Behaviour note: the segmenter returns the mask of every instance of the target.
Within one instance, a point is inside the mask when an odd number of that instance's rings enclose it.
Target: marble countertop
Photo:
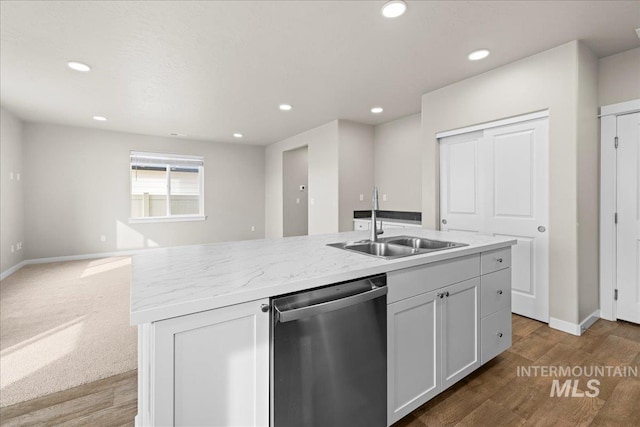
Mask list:
[[[369,231],[359,231],[310,236],[217,243],[156,249],[132,256],[131,324],[142,324],[254,300],[275,296],[375,274],[401,269],[508,246],[517,243],[514,239],[483,236],[475,236],[421,229],[389,229],[383,236],[409,235],[465,243],[469,246],[390,260],[381,259],[326,246],[331,243],[369,239]]]

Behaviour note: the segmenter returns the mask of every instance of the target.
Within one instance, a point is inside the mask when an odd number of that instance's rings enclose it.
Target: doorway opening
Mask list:
[[[308,234],[308,145],[295,149],[283,152],[283,237],[306,235]]]

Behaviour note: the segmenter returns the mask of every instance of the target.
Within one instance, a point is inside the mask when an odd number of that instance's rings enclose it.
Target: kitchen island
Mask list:
[[[394,422],[471,372],[510,345],[510,246],[516,243],[514,239],[456,234],[419,229],[386,231],[385,236],[408,234],[429,239],[456,241],[468,246],[389,260],[381,259],[326,246],[330,243],[368,239],[369,235],[364,231],[300,237],[221,243],[158,249],[134,256],[132,265],[131,322],[139,328],[139,410],[136,425],[182,425],[186,424],[269,425],[269,299],[281,295],[374,275],[386,273],[388,278],[388,425]],[[407,329],[407,320],[425,322]],[[447,300],[438,301],[441,289],[446,289]],[[417,339],[423,332],[432,334],[431,340]],[[468,351],[446,351],[460,348],[460,339]],[[453,325],[451,319],[457,316],[462,320]],[[411,313],[411,319],[404,319],[405,313]]]

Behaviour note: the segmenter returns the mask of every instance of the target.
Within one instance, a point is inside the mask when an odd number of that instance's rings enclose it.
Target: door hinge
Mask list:
[[[618,222],[618,213],[616,213],[618,212],[614,213],[614,224],[616,224],[617,226]]]
[[[617,149],[619,145],[619,142],[618,137],[617,135],[614,139],[614,145],[615,149]]]
[[[614,300],[617,301],[618,299],[618,289],[615,289],[614,292]]]

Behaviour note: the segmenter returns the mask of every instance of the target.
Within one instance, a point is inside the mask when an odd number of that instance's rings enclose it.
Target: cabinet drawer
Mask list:
[[[388,289],[387,302],[388,304],[453,284],[479,276],[480,272],[480,256],[476,254],[458,258],[441,261],[429,264],[391,272],[387,273],[387,283]]]
[[[511,247],[494,250],[481,253],[481,274],[486,274],[506,268],[511,267]]]
[[[481,361],[482,365],[510,347],[512,338],[511,331],[511,313],[510,309],[504,309],[485,318],[481,319],[481,350],[482,356]]]
[[[481,317],[485,317],[498,311],[504,309],[510,309],[511,305],[511,269],[507,268],[492,273],[481,276]]]

